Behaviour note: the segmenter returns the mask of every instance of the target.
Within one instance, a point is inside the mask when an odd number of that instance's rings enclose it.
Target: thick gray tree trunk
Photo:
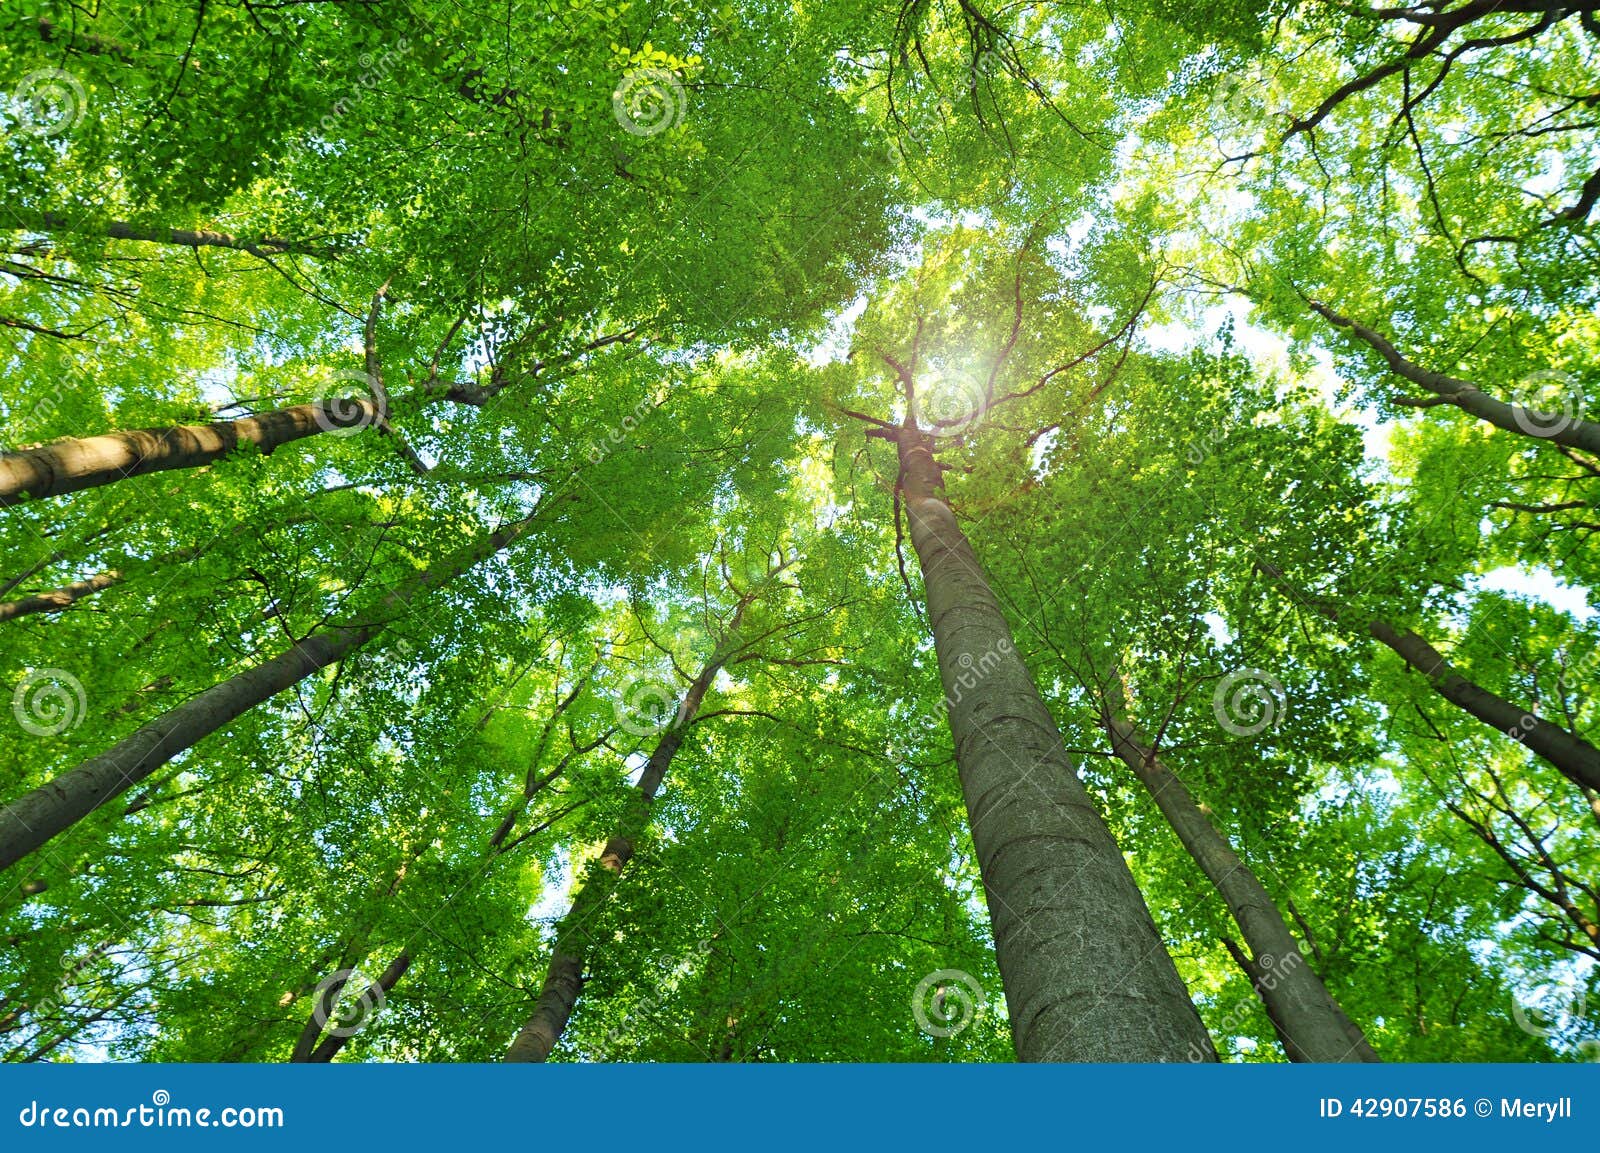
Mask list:
[[[944,493],[930,438],[911,428],[885,437],[897,441],[911,539],[919,558],[963,792],[986,894],[1016,1053],[1024,1061],[1182,1061],[1197,1052],[1214,1061],[1215,1051],[1120,851],[1064,750],[1060,735],[1013,643],[1008,624]]]
[[[1132,770],[1151,795],[1184,846],[1224,900],[1250,951],[1236,957],[1259,995],[1292,1062],[1358,1062],[1379,1060],[1358,1027],[1354,1025],[1304,957],[1268,891],[1215,827],[1185,785],[1151,749],[1133,725],[1109,712],[1103,719],[1116,755]]]
[[[284,408],[241,419],[207,424],[135,430],[62,440],[19,452],[0,453],[0,507],[75,492],[150,473],[198,467],[215,462],[250,444],[266,454],[283,445],[329,430],[365,427],[380,418],[378,402],[370,396],[328,400]]]
[[[345,656],[384,631],[383,623],[326,624],[282,653],[205,690],[137,730],[100,755],[94,756],[0,808],[0,870],[7,868],[103,804],[137,784],[181,752],[240,717],[250,709]],[[370,618],[389,622],[405,612],[411,602],[510,545],[532,528],[532,516],[482,537],[461,553],[424,570],[383,600]]]
[[[633,856],[635,842],[647,828],[651,804],[706,694],[730,653],[725,645],[718,650],[691,683],[670,723],[659,739],[635,787],[635,794],[618,831],[606,842],[598,861],[590,866],[570,908],[559,925],[543,985],[533,1011],[503,1058],[509,1062],[543,1062],[548,1058],[565,1029],[582,991],[585,963],[595,942],[596,921],[615,883]],[[743,604],[728,631],[737,631]]]

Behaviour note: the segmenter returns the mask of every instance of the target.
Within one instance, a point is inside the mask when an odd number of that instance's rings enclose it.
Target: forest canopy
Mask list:
[[[0,25],[0,1051],[8,1061],[1600,1061],[1600,246],[1600,2],[1442,0],[1426,3],[910,0],[542,0],[498,5],[421,0],[3,0]]]

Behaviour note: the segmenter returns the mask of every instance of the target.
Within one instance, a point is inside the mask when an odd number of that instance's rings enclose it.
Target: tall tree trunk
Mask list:
[[[328,1063],[344,1046],[353,1034],[345,1033],[332,1033],[317,1043],[318,1038],[331,1021],[334,1003],[343,987],[342,983],[329,987],[319,998],[290,1058],[291,1063]],[[367,985],[358,999],[367,1003],[374,997],[387,995],[405,974],[413,961],[408,951],[402,949],[379,976]]]
[[[325,432],[366,428],[372,424],[393,437],[384,403],[375,395],[325,399],[274,410],[235,420],[108,433],[84,438],[67,438],[24,451],[0,453],[0,507],[81,491],[153,472],[200,467],[221,460],[244,445],[253,445],[266,455],[283,445]],[[409,401],[423,405],[446,401],[476,407],[484,406],[515,380],[533,376],[551,365],[539,360],[514,378],[497,374],[487,383],[430,379],[410,394]],[[630,329],[588,341],[550,363],[562,364],[611,345],[633,340],[636,330]],[[396,435],[403,455],[423,474],[428,471]]]
[[[1368,622],[1367,632],[1401,657],[1408,666],[1427,677],[1435,692],[1481,722],[1518,741],[1559,770],[1582,789],[1600,791],[1600,749],[1573,733],[1510,702],[1461,675],[1440,652],[1419,635],[1408,630],[1398,630],[1382,619]]]
[[[0,454],[0,507],[75,492],[154,472],[198,467],[219,461],[245,445],[254,445],[266,454],[281,446],[329,430],[365,427],[380,418],[378,401],[371,396],[326,400],[280,409],[237,420],[119,432],[83,438],[66,439],[23,451]]]
[[[243,238],[210,230],[142,226],[122,221],[98,221],[61,213],[44,212],[7,205],[0,213],[6,228],[40,233],[71,232],[122,240],[145,242],[194,248],[218,248],[246,252],[256,256],[297,255],[331,258],[336,254],[330,246],[309,245],[277,237]]]
[[[118,570],[109,570],[81,580],[44,592],[0,603],[0,622],[40,613],[65,611],[81,600],[119,583],[124,575]]]
[[[1184,846],[1223,899],[1242,934],[1250,953],[1235,956],[1259,995],[1291,1062],[1358,1062],[1379,1060],[1361,1032],[1351,1021],[1304,957],[1270,894],[1215,827],[1184,784],[1151,749],[1133,724],[1109,709],[1103,717],[1115,754],[1131,769],[1150,794]]]
[[[606,842],[598,861],[590,866],[567,914],[562,918],[541,991],[531,1015],[504,1056],[507,1062],[541,1062],[547,1059],[565,1029],[582,990],[585,961],[595,941],[593,924],[621,873],[633,855],[634,843],[648,825],[651,804],[713,680],[732,652],[724,642],[698,674],[680,702],[679,708],[655,747],[635,787],[635,795],[618,831]],[[737,631],[746,600],[735,613],[729,634]]]
[[[1403,659],[1409,667],[1427,677],[1434,692],[1483,723],[1526,746],[1585,791],[1600,790],[1600,749],[1577,735],[1513,703],[1461,675],[1426,639],[1411,631],[1398,629],[1383,619],[1371,619],[1360,627]],[[1336,624],[1351,625],[1348,612],[1336,605],[1308,597],[1273,565],[1257,561],[1257,567],[1293,599],[1314,609]]]
[[[1540,418],[1545,415],[1530,411],[1524,406],[1499,400],[1485,392],[1472,382],[1427,369],[1407,358],[1383,335],[1312,300],[1309,307],[1335,326],[1345,329],[1379,353],[1392,372],[1434,394],[1431,401],[1401,400],[1412,407],[1428,407],[1438,403],[1453,406],[1502,430],[1600,455],[1600,424],[1572,415],[1569,420],[1563,412],[1554,423]]]
[[[1215,1060],[1212,1044],[1166,949],[1125,861],[1065,752],[1060,734],[1014,645],[1009,626],[970,545],[946,500],[931,438],[910,427],[878,434],[896,440],[911,538],[919,558],[963,792],[986,894],[1016,1053],[1024,1061],[1181,1061],[1195,1051]]]
[[[0,870],[4,870],[106,802],[138,784],[173,757],[271,697],[341,659],[382,632],[384,624],[358,622],[324,625],[281,654],[212,686],[146,724],[102,754],[88,759],[0,809]],[[484,536],[458,555],[427,568],[384,599],[370,616],[380,621],[403,612],[413,601],[513,543],[533,527],[533,515]]]

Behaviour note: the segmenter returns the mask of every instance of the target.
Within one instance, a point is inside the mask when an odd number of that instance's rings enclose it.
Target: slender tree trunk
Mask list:
[[[1223,899],[1249,947],[1249,955],[1239,952],[1235,957],[1252,981],[1278,1033],[1290,1062],[1359,1062],[1379,1059],[1303,956],[1283,917],[1263,885],[1215,827],[1184,784],[1143,740],[1136,727],[1108,712],[1103,719],[1116,755],[1130,768],[1149,792],[1184,846]]]
[[[1314,301],[1309,306],[1335,326],[1345,329],[1379,353],[1394,373],[1430,392],[1436,398],[1430,402],[1404,402],[1416,407],[1444,404],[1456,407],[1502,430],[1600,455],[1600,424],[1574,416],[1570,419],[1550,422],[1520,405],[1505,402],[1489,395],[1472,382],[1427,369],[1408,359],[1383,335]]]
[[[618,832],[607,841],[597,863],[590,866],[567,914],[561,920],[543,986],[532,1014],[513,1041],[504,1060],[511,1062],[542,1062],[548,1058],[565,1029],[582,990],[585,961],[595,941],[594,924],[615,883],[633,855],[635,841],[647,827],[651,805],[705,695],[730,652],[726,645],[721,646],[692,682],[667,729],[660,738],[635,787],[635,796]],[[743,609],[742,603],[729,632],[736,632]]]
[[[70,232],[119,239],[195,248],[218,248],[246,252],[257,256],[300,255],[330,258],[335,254],[330,247],[304,244],[278,237],[242,238],[210,230],[146,227],[120,221],[79,220],[75,216],[6,206],[0,217],[8,222],[9,228],[41,233]]]
[[[1412,631],[1398,629],[1383,619],[1372,619],[1362,625],[1368,633],[1402,658],[1410,668],[1426,676],[1436,693],[1486,725],[1519,742],[1560,771],[1583,790],[1600,790],[1600,749],[1579,736],[1486,689],[1462,675],[1427,640]],[[1306,597],[1276,566],[1257,561],[1257,567],[1295,600],[1311,607],[1337,624],[1351,625],[1346,612],[1338,606]]]
[[[48,591],[0,604],[0,622],[6,621],[38,613],[60,612],[70,608],[78,601],[119,583],[124,575],[118,570],[110,570]]]
[[[326,624],[275,657],[212,686],[145,725],[102,754],[90,758],[0,809],[0,870],[4,870],[106,802],[133,787],[180,752],[232,722],[252,708],[347,655],[383,631],[383,623]],[[373,617],[382,621],[403,613],[411,602],[513,543],[532,528],[533,516],[485,535],[459,555],[429,567],[382,601]]]
[[[911,427],[879,434],[897,442],[911,540],[919,557],[963,793],[985,889],[1016,1053],[1024,1061],[1182,1061],[1195,1051],[1214,1061],[1215,1051],[1121,853],[1070,762],[1053,719],[1016,650],[1007,621],[946,499],[930,438]]]
[[[330,1034],[317,1043],[317,1039],[330,1022],[334,1001],[343,988],[342,984],[329,988],[320,998],[290,1058],[290,1062],[328,1063],[344,1046],[352,1034]],[[406,950],[401,950],[380,975],[363,990],[360,996],[361,1002],[371,1002],[373,998],[390,993],[412,964],[412,958]]]
[[[325,399],[275,410],[236,420],[109,433],[90,437],[63,439],[31,449],[0,454],[0,507],[76,492],[151,473],[205,466],[224,458],[245,445],[253,445],[266,455],[283,445],[328,431],[362,429],[373,424],[393,436],[383,402],[370,395]],[[445,401],[476,407],[485,405],[514,381],[501,375],[485,386],[472,381],[429,380],[409,395],[412,402],[425,405]],[[555,363],[566,363],[588,353],[635,338],[634,329],[594,339],[562,356]],[[425,475],[428,471],[396,435],[406,458]],[[517,379],[532,375],[549,366],[539,360]]]
[[[1519,742],[1559,770],[1582,789],[1600,790],[1600,749],[1575,734],[1504,699],[1458,673],[1446,658],[1422,637],[1408,630],[1402,631],[1379,619],[1367,625],[1370,634],[1401,657],[1410,667],[1428,678],[1434,691],[1476,719]]]

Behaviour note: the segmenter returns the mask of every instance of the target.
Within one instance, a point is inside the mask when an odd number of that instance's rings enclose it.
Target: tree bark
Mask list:
[[[1312,300],[1310,307],[1335,326],[1346,329],[1377,352],[1396,375],[1421,387],[1439,399],[1430,403],[1454,406],[1502,430],[1600,455],[1600,424],[1576,417],[1544,433],[1529,432],[1526,408],[1491,397],[1472,382],[1427,369],[1408,359],[1383,335]]]
[[[76,492],[151,473],[205,466],[224,458],[245,445],[253,445],[266,455],[283,445],[327,431],[362,429],[373,424],[392,435],[414,469],[428,471],[388,425],[387,405],[375,395],[324,399],[235,420],[108,433],[84,438],[67,438],[27,450],[0,453],[0,507]],[[481,408],[515,381],[499,374],[488,383],[429,379],[410,394],[410,401],[424,405],[445,401]],[[553,363],[563,363],[606,347],[634,339],[634,329],[593,339]],[[521,377],[531,376],[550,366],[538,360]]]
[[[1457,672],[1447,659],[1424,638],[1409,630],[1399,630],[1383,619],[1371,619],[1360,627],[1403,659],[1409,667],[1427,677],[1436,693],[1483,723],[1518,741],[1574,782],[1582,790],[1600,790],[1600,749],[1581,737],[1488,690]],[[1337,624],[1351,626],[1348,612],[1333,604],[1312,599],[1291,583],[1281,570],[1262,561],[1256,566],[1294,600],[1313,609]]]
[[[70,608],[78,601],[114,585],[122,580],[123,574],[118,570],[108,570],[83,580],[78,581],[47,591],[0,604],[0,622],[6,621],[38,613],[60,612]]]
[[[305,244],[277,237],[243,238],[215,231],[142,226],[122,221],[79,220],[67,215],[7,206],[0,218],[10,222],[9,227],[38,233],[73,232],[89,235],[102,235],[114,239],[199,248],[215,248],[242,251],[259,257],[279,255],[304,255],[330,259],[334,254],[330,247]]]
[[[700,671],[680,702],[679,708],[659,740],[635,787],[635,796],[619,830],[606,843],[598,861],[589,868],[569,910],[560,923],[544,981],[533,1011],[504,1056],[507,1062],[543,1062],[549,1057],[570,1019],[583,987],[585,962],[595,940],[592,926],[617,880],[633,855],[635,842],[648,825],[650,806],[707,692],[731,651],[723,644]],[[737,630],[745,601],[735,615],[729,633]]]
[[[289,650],[206,689],[137,730],[105,752],[77,765],[0,809],[0,871],[7,868],[109,800],[131,788],[182,751],[237,719],[250,709],[345,656],[384,631],[384,621],[404,611],[415,598],[441,586],[479,562],[509,546],[532,528],[532,516],[485,535],[460,554],[424,570],[379,603],[373,621],[325,625],[294,644]]]
[[[1193,1051],[1215,1061],[1214,1049],[1124,859],[1065,752],[1060,734],[1014,645],[1008,623],[946,499],[930,436],[909,427],[878,433],[897,443],[911,538],[920,562],[959,774],[986,894],[1016,1053],[1023,1061],[1183,1061]]]
[[[328,430],[365,427],[379,418],[379,405],[373,397],[350,397],[288,407],[237,420],[119,432],[83,438],[66,439],[24,451],[0,454],[0,507],[75,492],[154,472],[200,467],[221,460],[245,445],[255,445],[264,455],[281,446]]]
[[[1149,747],[1133,724],[1110,713],[1103,717],[1115,754],[1131,769],[1151,795],[1183,845],[1224,900],[1250,951],[1235,957],[1252,982],[1282,1042],[1288,1059],[1294,1062],[1374,1062],[1378,1060],[1362,1032],[1356,1027],[1300,952],[1298,945],[1269,893],[1210,820],[1184,784]]]
[[[1582,789],[1600,790],[1600,749],[1575,734],[1512,703],[1461,675],[1431,644],[1414,632],[1398,630],[1383,620],[1374,620],[1367,625],[1370,634],[1401,657],[1410,667],[1426,676],[1435,692],[1475,718],[1518,741],[1559,770]]]

